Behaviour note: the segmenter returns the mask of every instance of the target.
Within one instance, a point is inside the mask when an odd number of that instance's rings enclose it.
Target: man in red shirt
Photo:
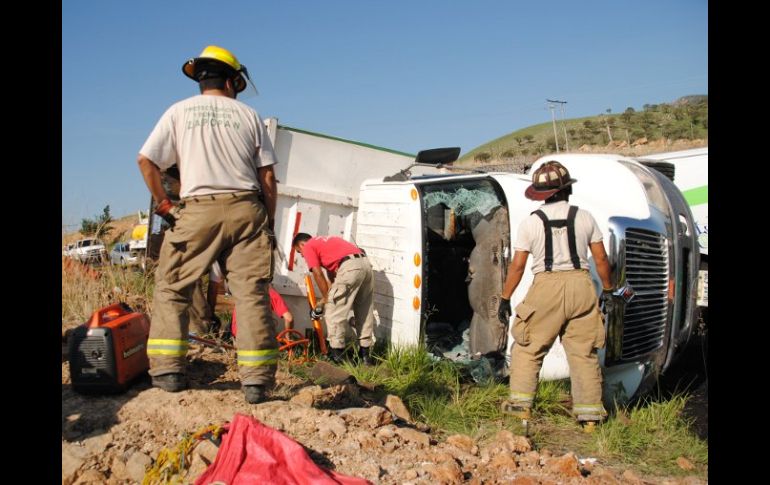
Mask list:
[[[359,356],[365,365],[372,365],[370,350],[374,325],[373,304],[374,277],[372,267],[365,254],[361,249],[339,237],[329,236],[321,236],[313,237],[305,233],[297,233],[291,244],[304,258],[322,295],[322,299],[311,313],[311,318],[317,318],[326,313],[326,323],[329,337],[330,357],[336,363],[341,362],[345,346],[346,325],[350,310],[354,313],[359,346]],[[326,271],[328,281],[321,270],[322,266]]]
[[[271,286],[269,290],[271,309],[274,315],[283,319],[285,329],[293,329],[293,316],[285,302],[279,293]],[[233,336],[237,336],[237,327],[236,312],[234,308],[232,314],[230,331]]]

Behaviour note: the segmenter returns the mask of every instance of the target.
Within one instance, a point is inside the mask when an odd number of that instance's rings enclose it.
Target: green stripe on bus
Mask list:
[[[683,192],[684,197],[689,205],[692,206],[708,203],[708,186],[707,185],[689,190]]]

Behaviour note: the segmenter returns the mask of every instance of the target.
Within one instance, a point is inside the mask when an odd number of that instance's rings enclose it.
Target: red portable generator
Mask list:
[[[112,393],[125,391],[132,380],[146,372],[150,368],[147,353],[147,344],[150,326],[147,318],[143,313],[134,312],[125,303],[117,303],[103,308],[95,312],[88,322],[75,329],[70,336],[69,349],[70,373],[73,389],[78,392]]]

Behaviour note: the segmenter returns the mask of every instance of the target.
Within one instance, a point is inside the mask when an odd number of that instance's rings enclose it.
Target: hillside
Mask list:
[[[557,132],[560,151],[597,153],[610,152],[633,156],[664,151],[708,146],[708,95],[693,95],[680,98],[672,103],[654,104],[644,104],[642,112],[629,107],[621,113],[603,113],[596,116],[557,120]],[[475,148],[462,156],[456,163],[460,165],[519,164],[524,165],[543,155],[557,151],[552,122],[548,121],[509,133]]]

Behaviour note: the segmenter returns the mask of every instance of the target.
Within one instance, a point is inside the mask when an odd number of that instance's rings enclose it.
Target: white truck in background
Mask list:
[[[276,261],[273,285],[284,297],[295,318],[296,329],[310,328],[304,280],[306,265],[291,249],[291,240],[297,232],[344,237],[364,248],[375,270],[375,302],[376,336],[397,345],[425,345],[443,350],[462,340],[463,332],[470,327],[470,351],[475,354],[508,354],[511,343],[497,319],[497,304],[511,254],[511,243],[519,223],[539,205],[523,196],[531,177],[512,173],[447,173],[442,167],[456,159],[460,149],[430,150],[413,155],[279,125],[276,119],[266,119],[266,125],[277,155],[278,201],[276,215]],[[571,202],[592,212],[600,226],[617,283],[635,296],[607,317],[607,347],[600,353],[608,399],[630,398],[653,385],[688,340],[693,327],[698,256],[693,218],[681,194],[666,177],[631,159],[616,155],[549,155],[565,165],[577,180]],[[541,375],[545,379],[563,379],[569,375],[565,352],[558,341],[546,357]],[[164,223],[152,217],[147,255],[156,257]],[[528,270],[513,297],[514,305],[524,297],[533,279]],[[601,288],[594,271],[598,294]],[[532,170],[545,160],[539,159]]]
[[[70,257],[77,260],[82,263],[91,264],[100,264],[107,261],[107,254],[105,245],[100,239],[94,238],[84,238],[75,242],[73,246],[69,251]]]

